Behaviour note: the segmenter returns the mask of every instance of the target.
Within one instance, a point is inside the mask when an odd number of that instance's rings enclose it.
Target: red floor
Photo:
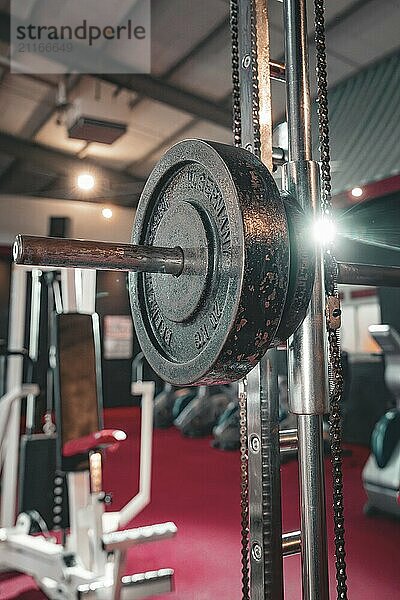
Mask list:
[[[168,541],[145,545],[130,552],[127,572],[168,567],[175,568],[176,592],[162,598],[173,600],[240,600],[239,473],[238,454],[221,452],[210,448],[208,440],[193,440],[182,438],[175,428],[155,433],[154,456],[153,499],[151,504],[137,519],[137,525],[173,520],[179,528],[177,538]],[[385,519],[369,519],[364,516],[362,510],[365,499],[361,484],[360,474],[367,455],[364,449],[354,448],[352,457],[345,458],[345,483],[349,600],[379,600],[400,598],[400,523]],[[105,470],[106,488],[114,493],[114,510],[127,501],[137,482],[136,456],[137,451],[138,414],[135,410],[118,409],[107,412],[106,425],[123,428],[128,434],[128,440],[113,454],[109,456]],[[284,527],[286,531],[298,528],[297,466],[294,460],[282,468]],[[0,575],[0,600],[22,599],[27,600],[42,600],[44,597],[29,577],[16,574]],[[300,600],[299,557],[285,558],[285,576],[286,600]],[[331,595],[335,598],[333,563],[331,560]]]

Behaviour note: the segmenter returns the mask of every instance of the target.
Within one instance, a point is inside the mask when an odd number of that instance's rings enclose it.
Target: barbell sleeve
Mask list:
[[[13,254],[14,262],[20,265],[43,267],[68,268],[145,272],[178,275],[182,272],[184,261],[183,251],[179,247],[169,248],[84,240],[18,235],[13,246]]]
[[[372,286],[377,287],[381,286],[392,287],[400,287],[400,267],[353,263],[337,262],[338,273],[337,278],[338,283],[346,284]]]

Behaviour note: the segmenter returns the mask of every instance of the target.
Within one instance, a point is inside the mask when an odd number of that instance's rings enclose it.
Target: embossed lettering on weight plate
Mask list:
[[[218,326],[219,321],[222,315],[222,312],[218,300],[215,300],[211,313],[209,315],[209,319],[210,327],[207,323],[203,323],[200,328],[196,332],[194,336],[194,340],[196,349],[200,351],[204,348],[211,338],[210,334],[211,330],[215,330]]]
[[[209,342],[210,338],[210,334],[206,324],[202,324],[199,330],[195,332],[194,338],[195,346],[197,350],[201,351],[206,345]]]
[[[155,331],[157,331],[162,340],[167,346],[171,346],[172,331],[165,323],[161,310],[155,296],[151,274],[144,274],[144,283],[148,305],[149,317]],[[146,239],[146,244],[153,245],[158,228],[163,217],[170,207],[170,202],[165,196],[161,196],[159,201],[154,210],[149,226],[148,233]]]
[[[151,274],[145,274],[145,283],[147,294],[147,300],[149,312],[149,315],[154,328],[159,334],[164,343],[169,347],[171,343],[172,333],[171,329],[169,329],[164,320],[159,306],[156,299],[152,281]]]
[[[165,213],[169,210],[170,206],[170,201],[162,195],[159,201],[153,212],[148,233],[147,235],[146,242],[147,244],[152,245],[160,223]]]
[[[218,300],[215,300],[212,311],[211,312],[209,316],[209,318],[211,325],[214,330],[217,328],[219,321],[222,315],[222,311],[220,306]]]
[[[188,188],[197,190],[205,194],[210,201],[215,212],[215,219],[218,229],[221,242],[221,249],[223,254],[231,255],[231,235],[229,221],[223,196],[215,181],[208,174],[192,169],[188,169],[187,174]]]
[[[203,194],[208,200],[211,206],[210,215],[217,226],[221,252],[226,258],[231,259],[232,253],[232,245],[230,225],[224,197],[218,186],[211,176],[197,165],[192,165],[186,170],[187,184],[189,190],[195,190]],[[194,344],[196,349],[201,352],[209,342],[217,328],[222,315],[222,311],[218,300],[216,299],[213,304],[211,311],[198,329],[194,332]]]

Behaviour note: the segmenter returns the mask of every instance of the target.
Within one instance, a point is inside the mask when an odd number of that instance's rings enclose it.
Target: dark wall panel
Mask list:
[[[396,288],[379,288],[379,296],[381,307],[382,322],[393,326],[400,334],[400,289]]]
[[[11,265],[11,249],[7,246],[0,247],[0,344],[6,343],[8,335],[8,323],[9,301],[10,287]]]
[[[133,343],[133,356],[129,359],[106,359],[102,359],[103,375],[103,385],[104,407],[133,405],[137,403],[138,399],[132,397],[130,393],[131,381],[132,360],[140,350],[138,342],[134,334]],[[104,343],[104,318],[108,315],[131,315],[129,297],[127,285],[127,274],[109,271],[99,271],[97,275],[97,292],[96,309],[99,314],[102,331],[102,339]],[[143,376],[145,380],[154,380],[156,384],[156,390],[160,389],[162,383],[150,367],[145,362]]]
[[[350,262],[358,262],[368,264],[375,264],[390,265],[400,267],[400,194],[399,192],[371,200],[358,203],[346,210],[338,212],[336,216],[339,235],[336,244],[335,253],[338,260]]]
[[[99,271],[97,274],[97,292],[96,309],[100,317],[102,339],[104,342],[104,317],[108,315],[126,315],[130,314],[129,301],[127,287],[127,277],[125,273],[121,273],[108,271]],[[131,365],[132,359],[119,359],[105,360],[104,357],[102,361],[103,379],[103,399],[105,407],[119,406],[133,404],[130,393],[131,371]]]
[[[349,364],[349,372],[348,390],[343,405],[343,437],[346,442],[369,446],[373,427],[378,420],[393,404],[393,398],[387,389],[384,380],[384,364],[382,358],[378,356],[370,356],[366,355],[364,360],[358,360]]]

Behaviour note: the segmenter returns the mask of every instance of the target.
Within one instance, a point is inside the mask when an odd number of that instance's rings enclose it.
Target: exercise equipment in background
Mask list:
[[[155,397],[154,404],[154,427],[163,429],[171,427],[176,419],[188,404],[196,395],[196,389],[185,387],[181,388],[170,385],[172,384],[165,383],[163,390]]]
[[[213,447],[223,450],[235,450],[239,449],[240,443],[240,420],[237,384],[231,384],[229,392],[231,397],[231,400],[225,410],[219,418],[212,431],[213,435]],[[290,430],[296,427],[296,416],[290,413],[288,409],[288,398],[287,375],[278,375],[279,399],[279,421],[281,430]],[[285,460],[296,456],[296,450],[289,449],[285,448],[284,456]]]
[[[145,542],[166,539],[176,534],[176,527],[172,522],[121,531],[150,501],[154,383],[138,381],[132,383],[132,393],[141,395],[142,408],[139,492],[119,511],[105,513],[105,505],[111,501],[111,495],[105,492],[102,485],[102,463],[105,458],[105,448],[122,443],[126,437],[123,431],[103,429],[102,418],[101,351],[98,316],[94,311],[95,277],[87,277],[83,294],[84,278],[79,282],[78,273],[68,270],[61,275],[68,278],[62,300],[63,312],[53,312],[51,364],[54,388],[54,431],[47,439],[46,447],[50,454],[55,447],[56,476],[54,480],[54,495],[50,502],[53,515],[52,524],[62,531],[61,544],[50,534],[46,523],[37,509],[20,513],[15,524],[21,406],[21,397],[31,397],[33,408],[27,408],[27,415],[34,410],[34,401],[38,394],[38,386],[23,385],[24,378],[22,346],[25,334],[27,269],[15,268],[13,272],[11,303],[7,390],[0,402],[0,437],[2,476],[2,498],[0,530],[0,568],[30,573],[51,600],[74,600],[85,597],[106,600],[133,600],[171,591],[173,574],[170,568],[122,577],[127,549]],[[68,496],[68,531],[61,517],[64,493]],[[72,296],[87,299],[80,312],[70,302]],[[29,456],[30,443],[25,445],[25,457]],[[38,452],[39,470],[43,454]],[[33,435],[26,438],[31,442],[36,440]],[[43,460],[43,470],[49,466]]]
[[[364,487],[368,497],[368,501],[365,507],[365,513],[371,515],[376,512],[381,511],[400,517],[400,336],[394,328],[388,325],[375,325],[369,327],[369,331],[382,350],[385,362],[385,378],[386,386],[395,398],[396,406],[380,418],[373,431],[371,441],[371,454],[363,470],[363,476]]]
[[[227,407],[220,417],[212,432],[214,438],[212,443],[213,447],[222,450],[238,450],[240,446],[240,425],[239,404],[237,400],[234,400],[229,403]]]
[[[210,435],[214,427],[234,397],[230,386],[216,386],[210,387],[204,386],[200,386],[197,391],[195,396],[180,413],[174,421],[174,425],[180,430],[183,435],[190,437],[200,437]]]

